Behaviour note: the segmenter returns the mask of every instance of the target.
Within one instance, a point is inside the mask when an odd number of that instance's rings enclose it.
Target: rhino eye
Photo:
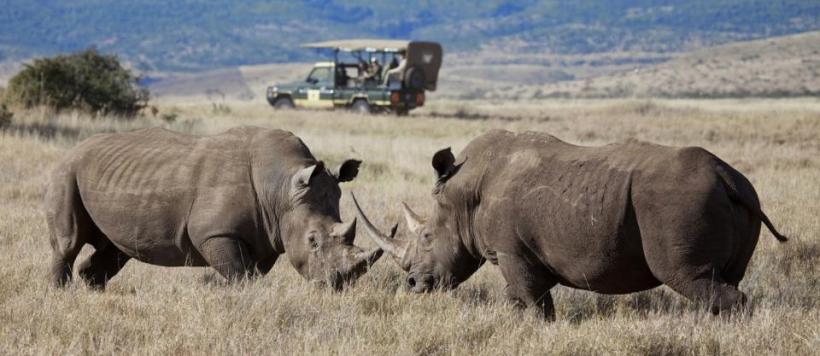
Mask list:
[[[422,239],[425,241],[429,242],[432,238],[432,234],[429,232],[426,231],[422,233]]]
[[[317,241],[315,235],[311,235],[308,239],[309,245],[312,249],[318,249],[319,246]]]

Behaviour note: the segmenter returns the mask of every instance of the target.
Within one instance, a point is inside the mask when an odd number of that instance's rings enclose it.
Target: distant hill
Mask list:
[[[622,71],[609,75],[581,80],[552,83],[535,89],[533,97],[707,97],[711,98],[734,97],[749,97],[820,96],[820,31],[809,33],[725,45],[695,51],[658,65]],[[492,96],[504,94],[496,90]]]
[[[448,53],[461,52],[501,51],[529,56],[544,54],[575,55],[610,52],[638,52],[673,53],[740,40],[754,39],[820,29],[820,0],[693,0],[684,2],[669,0],[602,0],[574,1],[556,0],[490,1],[474,2],[460,0],[404,2],[382,2],[357,0],[259,1],[156,1],[152,0],[98,1],[6,0],[0,8],[0,62],[78,50],[93,46],[104,52],[116,53],[144,72],[194,71],[275,62],[313,61],[315,54],[297,47],[303,42],[348,37],[381,37],[437,40],[443,43]]]

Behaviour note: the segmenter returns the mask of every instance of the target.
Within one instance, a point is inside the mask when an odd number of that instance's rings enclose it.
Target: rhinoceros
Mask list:
[[[341,196],[339,183],[350,181],[357,176],[361,160],[347,160],[334,169],[327,169],[321,161],[317,161],[303,142],[290,132],[242,126],[214,136],[191,136],[158,128],[92,136],[70,151],[52,173],[45,197],[45,209],[53,254],[51,265],[53,283],[61,287],[71,279],[73,263],[84,244],[92,245],[96,251],[78,267],[78,274],[93,287],[102,288],[132,258],[151,264],[165,266],[210,266],[228,280],[266,274],[281,254],[286,253],[292,265],[304,278],[339,289],[359,276],[383,254],[379,247],[367,252],[353,245],[356,232],[356,218],[347,224],[340,221],[339,201]]]
[[[555,319],[550,289],[557,284],[607,294],[622,294],[646,290],[664,284],[691,300],[704,303],[714,313],[744,305],[747,297],[737,289],[757,243],[762,221],[779,241],[786,241],[762,211],[755,190],[744,176],[707,150],[696,147],[676,148],[634,141],[597,147],[582,147],[568,144],[548,134],[531,132],[517,134],[505,131],[491,131],[471,141],[456,160],[449,148],[436,153],[431,161],[438,178],[433,193],[435,202],[431,218],[424,220],[404,204],[406,222],[414,237],[393,240],[374,227],[353,197],[361,220],[372,238],[408,273],[405,285],[415,293],[457,287],[487,261],[499,266],[506,283],[506,293],[515,306],[533,308],[548,319]]]

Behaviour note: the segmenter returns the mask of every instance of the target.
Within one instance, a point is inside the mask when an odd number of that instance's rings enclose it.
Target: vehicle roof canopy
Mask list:
[[[348,52],[364,51],[365,52],[385,52],[392,53],[404,51],[406,50],[410,41],[404,40],[365,39],[350,39],[346,40],[337,40],[318,42],[304,44],[300,47],[306,48],[329,49],[338,50]]]

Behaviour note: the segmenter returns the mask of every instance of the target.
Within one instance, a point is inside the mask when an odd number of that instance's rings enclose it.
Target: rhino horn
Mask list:
[[[351,191],[351,196],[358,213],[358,214],[362,221],[371,238],[380,248],[389,253],[398,260],[402,259],[406,251],[406,244],[400,240],[394,239],[397,229],[397,225],[394,225],[391,230],[391,234],[388,236],[379,231],[370,221],[366,216],[359,205],[355,196]]]
[[[355,238],[357,221],[355,217],[352,221],[348,223],[342,223],[336,224],[333,228],[333,235],[341,238],[343,243],[348,244],[348,245],[353,244]]]
[[[419,215],[412,211],[412,210],[406,203],[402,202],[403,209],[407,224],[410,231],[417,235],[420,233],[424,225],[424,221]]]

